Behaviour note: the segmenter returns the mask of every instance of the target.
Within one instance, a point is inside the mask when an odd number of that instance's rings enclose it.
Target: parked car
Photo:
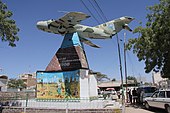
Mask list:
[[[112,91],[111,96],[112,101],[113,100],[117,100],[118,99],[118,95],[116,91]]]
[[[145,108],[147,109],[151,109],[149,108],[154,107],[164,109],[169,113],[170,113],[170,89],[160,89],[162,90],[157,90],[151,97],[145,98]]]
[[[117,92],[114,90],[107,90],[103,92],[103,96],[106,96],[106,98],[109,98],[113,100],[117,100],[118,98]]]
[[[143,103],[146,97],[151,97],[149,96],[153,95],[153,93],[158,89],[154,86],[141,86],[137,88],[137,92],[139,95],[139,102],[142,103]]]

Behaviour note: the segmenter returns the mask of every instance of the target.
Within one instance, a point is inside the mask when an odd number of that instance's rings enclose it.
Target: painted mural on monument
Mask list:
[[[75,71],[58,72],[54,72],[38,71],[37,74],[37,99],[57,99],[74,98],[80,98],[80,92],[79,71],[77,70]]]

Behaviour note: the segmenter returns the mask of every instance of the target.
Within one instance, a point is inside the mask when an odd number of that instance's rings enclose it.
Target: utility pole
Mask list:
[[[118,47],[119,58],[120,68],[121,80],[122,94],[122,106],[124,106],[124,94],[123,83],[123,79],[122,68],[121,57],[120,50],[120,46],[119,41],[118,34],[116,34]]]
[[[127,72],[126,59],[126,31],[124,34],[124,61],[125,71],[125,75],[126,89],[126,100],[127,98],[126,102],[128,102],[128,98],[127,89]]]

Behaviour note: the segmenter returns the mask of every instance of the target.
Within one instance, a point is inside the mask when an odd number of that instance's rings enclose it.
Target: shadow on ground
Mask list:
[[[133,105],[129,104],[125,106],[127,107],[131,107],[135,109],[141,109],[145,110],[149,112],[150,111],[152,113],[168,113],[164,110],[166,109],[153,108],[151,108],[148,110],[142,105]]]

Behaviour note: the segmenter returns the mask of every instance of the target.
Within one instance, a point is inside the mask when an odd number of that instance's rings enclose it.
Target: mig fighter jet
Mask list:
[[[70,12],[68,13],[67,13],[62,17],[56,20],[53,19],[45,21],[41,21],[37,22],[37,28],[46,32],[57,34],[64,35],[68,33],[73,33],[77,32],[80,38],[81,42],[85,42],[84,43],[93,47],[99,48],[100,47],[95,44],[94,44],[89,40],[86,38],[97,39],[109,39],[117,33],[121,31],[122,29],[126,29],[130,31],[132,31],[128,26],[128,24],[135,18],[125,16],[102,24],[97,26],[92,27],[90,26],[81,25],[80,22],[85,19],[91,17],[81,12]]]

